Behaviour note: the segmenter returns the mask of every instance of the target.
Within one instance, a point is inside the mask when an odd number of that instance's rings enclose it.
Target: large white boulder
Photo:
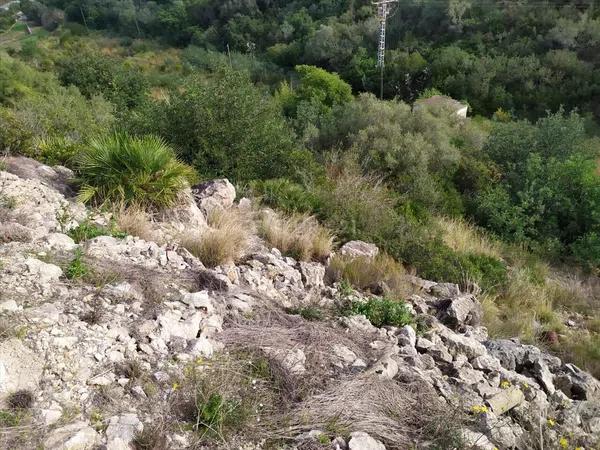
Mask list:
[[[197,205],[202,210],[205,215],[216,209],[227,209],[232,206],[236,196],[236,191],[234,186],[226,179],[217,179],[196,185],[192,187],[192,192]]]

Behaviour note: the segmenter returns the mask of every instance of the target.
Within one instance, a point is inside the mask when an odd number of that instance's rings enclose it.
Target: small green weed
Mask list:
[[[350,308],[350,312],[354,314],[360,314],[365,315],[372,324],[377,327],[381,327],[385,325],[400,327],[409,324],[413,322],[413,317],[404,302],[386,298],[372,298],[365,302],[353,302]]]
[[[71,280],[80,279],[84,277],[90,273],[90,271],[83,259],[84,255],[80,249],[77,249],[74,258],[67,267],[65,271],[65,276]]]
[[[307,307],[295,308],[289,308],[285,311],[289,314],[296,315],[300,315],[304,319],[310,321],[319,321],[324,319],[323,312],[318,308],[311,306],[305,306]]]
[[[16,412],[12,412],[4,410],[0,410],[0,428],[17,427],[20,423],[22,418],[20,414]]]
[[[92,239],[99,236],[108,235],[112,235],[111,231],[104,227],[91,223],[88,221],[84,221],[75,228],[69,231],[68,234],[76,243],[79,243],[86,240]]]

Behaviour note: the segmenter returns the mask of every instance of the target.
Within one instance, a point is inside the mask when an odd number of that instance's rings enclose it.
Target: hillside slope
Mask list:
[[[331,282],[331,268],[320,262],[298,261],[269,246],[255,234],[239,263],[208,268],[168,236],[211,228],[200,223],[215,210],[237,210],[249,215],[248,232],[259,212],[247,198],[234,204],[235,193],[227,182],[208,183],[193,192],[196,200],[148,224],[162,244],[118,233],[92,237],[80,228],[100,224],[110,234],[110,216],[86,208],[69,195],[69,169],[53,168],[19,157],[10,166],[20,168],[19,175],[0,171],[1,224],[0,233],[0,309],[2,318],[0,334],[0,447],[9,448],[82,449],[106,445],[107,449],[278,448],[371,450],[420,448],[471,449],[596,448],[600,440],[600,382],[587,373],[535,347],[512,340],[493,340],[481,324],[482,308],[475,295],[460,291],[458,286],[405,276],[415,293],[403,302],[355,290],[343,282]],[[345,258],[375,258],[375,246],[354,242],[340,247]]]

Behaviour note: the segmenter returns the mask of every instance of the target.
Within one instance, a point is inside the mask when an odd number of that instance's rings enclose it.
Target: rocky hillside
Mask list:
[[[297,261],[268,246],[254,233],[251,245],[235,264],[210,269],[185,249],[175,244],[174,236],[210,229],[206,220],[212,210],[244,209],[251,218],[259,209],[248,198],[235,202],[235,189],[224,179],[205,184],[190,192],[188,205],[153,218],[150,225],[158,243],[114,231],[110,213],[89,210],[71,198],[68,169],[44,166],[23,158],[9,158],[0,174],[0,443],[1,449],[151,449],[218,448],[263,449],[280,448],[374,450],[393,449],[594,449],[600,442],[600,383],[594,377],[538,348],[512,340],[491,340],[481,322],[482,310],[475,293],[461,292],[457,286],[407,277],[414,292],[403,304],[385,297],[386,285],[371,290],[384,296],[354,290],[348,283],[335,281],[324,262]],[[348,242],[338,250],[348,258],[374,258],[378,250],[368,243]],[[94,238],[84,229],[106,230]]]

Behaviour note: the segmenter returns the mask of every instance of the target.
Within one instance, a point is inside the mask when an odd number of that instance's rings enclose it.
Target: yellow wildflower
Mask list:
[[[559,441],[559,446],[564,449],[567,449],[569,444],[567,439],[565,437],[561,437]]]
[[[471,407],[471,412],[472,412],[476,414],[484,414],[488,412],[488,410],[487,406],[483,405],[475,405]]]
[[[555,426],[556,424],[555,420],[551,419],[553,418],[548,418],[547,421],[547,426],[551,428]]]

